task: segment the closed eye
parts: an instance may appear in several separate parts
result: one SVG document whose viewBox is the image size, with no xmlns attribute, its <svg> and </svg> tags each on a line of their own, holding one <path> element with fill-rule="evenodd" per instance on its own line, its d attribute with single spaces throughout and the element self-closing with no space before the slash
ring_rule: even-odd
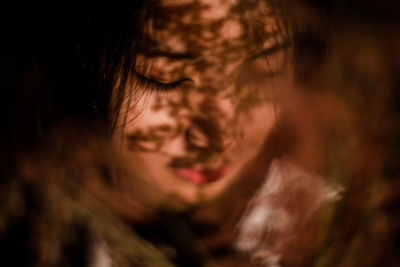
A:
<svg viewBox="0 0 400 267">
<path fill-rule="evenodd" d="M 248 58 L 246 62 L 244 63 L 242 68 L 243 72 L 249 75 L 254 78 L 258 75 L 262 78 L 267 76 L 272 77 L 278 74 L 284 73 L 287 69 L 286 52 L 285 52 L 288 47 L 287 43 L 280 43 L 282 44 L 277 44 L 254 55 Z"/>
<path fill-rule="evenodd" d="M 278 43 L 261 51 L 254 55 L 253 55 L 247 59 L 247 62 L 251 61 L 258 58 L 271 55 L 285 49 L 289 48 L 289 43 L 287 42 L 281 42 L 283 43 Z"/>
<path fill-rule="evenodd" d="M 164 83 L 157 80 L 156 79 L 147 77 L 141 74 L 136 71 L 134 71 L 134 73 L 137 79 L 136 78 L 138 85 L 146 89 L 158 92 L 167 92 L 179 89 L 193 82 L 192 79 L 188 78 L 184 78 L 168 83 Z"/>
</svg>

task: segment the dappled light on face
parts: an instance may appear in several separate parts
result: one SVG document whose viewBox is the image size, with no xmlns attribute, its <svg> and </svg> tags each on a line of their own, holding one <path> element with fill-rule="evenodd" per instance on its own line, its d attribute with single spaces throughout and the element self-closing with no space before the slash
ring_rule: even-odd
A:
<svg viewBox="0 0 400 267">
<path fill-rule="evenodd" d="M 120 114 L 119 127 L 114 136 L 126 162 L 132 162 L 133 173 L 159 190 L 161 198 L 155 205 L 170 207 L 174 210 L 186 211 L 224 196 L 227 188 L 234 184 L 245 182 L 244 169 L 262 155 L 263 144 L 270 136 L 278 121 L 280 107 L 279 96 L 291 82 L 291 70 L 288 61 L 290 50 L 287 35 L 281 28 L 279 16 L 263 1 L 160 1 L 151 6 L 138 47 L 138 54 L 125 92 L 131 99 L 124 102 Z"/>
<path fill-rule="evenodd" d="M 139 147 L 143 147 L 147 151 L 160 151 L 163 144 L 176 137 L 176 133 L 181 131 L 184 136 L 187 128 L 201 129 L 203 132 L 188 130 L 190 137 L 195 133 L 205 139 L 194 143 L 207 143 L 213 151 L 222 151 L 218 139 L 225 139 L 224 143 L 233 143 L 228 140 L 241 135 L 237 129 L 243 127 L 237 123 L 243 115 L 253 117 L 252 107 L 263 105 L 273 105 L 271 81 L 278 73 L 284 73 L 287 69 L 285 54 L 286 43 L 283 32 L 279 30 L 278 20 L 268 6 L 262 1 L 247 2 L 243 1 L 188 1 L 181 3 L 170 1 L 160 1 L 159 5 L 154 7 L 155 14 L 150 17 L 144 32 L 144 42 L 135 65 L 134 86 L 127 90 L 156 90 L 156 92 L 145 94 L 150 100 L 149 105 L 142 110 L 143 114 L 135 122 L 151 128 L 131 127 L 129 138 L 130 147 L 134 147 L 135 136 Z M 168 121 L 175 120 L 175 122 L 159 126 L 170 134 L 156 137 L 149 132 L 157 132 L 156 118 L 168 116 Z M 196 121 L 206 121 L 209 125 L 200 126 Z M 152 135 L 156 142 L 150 145 Z M 144 134 L 146 141 L 142 139 Z M 188 144 L 188 148 L 194 147 Z M 261 119 L 259 123 L 264 123 Z"/>
</svg>

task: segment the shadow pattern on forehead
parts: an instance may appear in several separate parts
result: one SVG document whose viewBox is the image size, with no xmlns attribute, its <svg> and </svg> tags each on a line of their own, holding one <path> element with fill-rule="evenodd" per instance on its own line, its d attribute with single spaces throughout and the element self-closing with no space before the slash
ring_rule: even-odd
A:
<svg viewBox="0 0 400 267">
<path fill-rule="evenodd" d="M 144 31 L 145 37 L 143 52 L 155 57 L 158 51 L 169 51 L 179 53 L 185 52 L 187 56 L 204 58 L 220 56 L 237 58 L 245 53 L 250 54 L 255 52 L 263 46 L 276 42 L 276 38 L 280 37 L 282 33 L 279 28 L 278 22 L 275 15 L 264 1 L 241 0 L 237 1 L 184 1 L 180 3 L 176 1 L 160 1 L 152 7 L 151 16 Z"/>
</svg>

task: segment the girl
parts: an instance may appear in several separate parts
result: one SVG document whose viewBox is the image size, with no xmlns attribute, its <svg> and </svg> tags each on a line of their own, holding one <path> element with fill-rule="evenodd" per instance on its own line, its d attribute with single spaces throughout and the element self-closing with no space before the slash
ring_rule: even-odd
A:
<svg viewBox="0 0 400 267">
<path fill-rule="evenodd" d="M 41 214 L 40 219 L 29 221 L 33 229 L 48 229 L 47 225 L 62 225 L 45 234 L 27 234 L 24 238 L 37 245 L 32 254 L 45 264 L 58 264 L 71 258 L 71 265 L 81 264 L 97 264 L 99 258 L 117 264 L 124 262 L 158 265 L 168 262 L 163 257 L 179 265 L 200 266 L 211 264 L 214 257 L 223 265 L 257 260 L 264 265 L 275 265 L 281 262 L 288 240 L 321 204 L 335 199 L 336 190 L 326 186 L 319 177 L 309 174 L 288 160 L 278 159 L 283 152 L 280 146 L 284 142 L 277 128 L 284 108 L 280 97 L 289 92 L 293 72 L 290 58 L 292 41 L 285 8 L 272 1 L 185 1 L 161 0 L 124 5 L 110 4 L 95 7 L 84 6 L 77 11 L 71 8 L 55 16 L 44 14 L 30 26 L 38 38 L 31 51 L 21 75 L 27 82 L 18 87 L 24 96 L 31 92 L 42 96 L 28 105 L 27 112 L 17 113 L 12 120 L 19 121 L 19 116 L 32 123 L 26 131 L 22 127 L 15 132 L 26 132 L 30 137 L 22 156 L 18 155 L 18 175 L 21 179 L 5 188 L 6 195 L 22 194 L 26 202 L 21 211 L 9 216 L 23 220 L 33 214 Z M 135 232 L 153 244 L 165 256 L 143 244 L 113 216 L 132 224 Z M 111 152 L 103 138 L 110 136 L 115 152 Z M 56 29 L 55 34 L 47 21 L 50 16 Z M 54 216 L 51 210 L 59 210 L 66 215 Z M 29 208 L 30 199 L 39 204 Z M 29 27 L 24 36 L 31 37 Z M 112 210 L 112 216 L 102 209 Z M 76 19 L 72 25 L 70 15 Z M 80 251 L 79 244 L 87 249 Z M 12 236 L 14 231 L 6 230 Z"/>
<path fill-rule="evenodd" d="M 199 256 L 188 256 L 186 250 L 196 250 L 187 246 L 187 241 L 176 240 L 179 230 L 170 232 L 157 230 L 169 218 L 165 212 L 181 223 L 187 223 L 210 252 L 225 251 L 220 257 L 228 259 L 245 253 L 264 264 L 279 264 L 288 236 L 294 235 L 305 223 L 314 210 L 319 209 L 322 204 L 336 199 L 339 190 L 325 184 L 322 179 L 303 170 L 280 155 L 277 124 L 280 119 L 283 106 L 279 96 L 289 93 L 293 74 L 290 58 L 290 33 L 284 25 L 288 23 L 278 6 L 272 2 L 256 1 L 163 1 L 154 2 L 145 14 L 134 61 L 130 67 L 117 125 L 113 138 L 127 169 L 135 179 L 141 181 L 146 194 L 135 194 L 138 187 L 130 189 L 125 181 L 123 191 L 126 198 L 140 203 L 144 214 L 139 214 L 139 209 L 125 207 L 124 216 L 145 221 L 136 225 L 136 230 L 165 250 L 175 251 L 175 260 L 180 264 L 186 265 L 203 264 Z M 166 217 L 154 226 L 150 223 L 159 209 Z"/>
</svg>

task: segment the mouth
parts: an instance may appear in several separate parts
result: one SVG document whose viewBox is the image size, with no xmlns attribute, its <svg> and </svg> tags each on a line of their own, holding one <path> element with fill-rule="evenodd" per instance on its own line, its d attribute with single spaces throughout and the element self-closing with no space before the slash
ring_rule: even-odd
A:
<svg viewBox="0 0 400 267">
<path fill-rule="evenodd" d="M 196 170 L 198 169 L 182 168 L 174 168 L 174 173 L 178 176 L 186 180 L 198 185 L 210 183 L 219 180 L 225 176 L 229 170 L 229 166 L 223 166 L 223 167 L 215 169 L 207 169 L 209 168 L 202 169 Z"/>
</svg>

